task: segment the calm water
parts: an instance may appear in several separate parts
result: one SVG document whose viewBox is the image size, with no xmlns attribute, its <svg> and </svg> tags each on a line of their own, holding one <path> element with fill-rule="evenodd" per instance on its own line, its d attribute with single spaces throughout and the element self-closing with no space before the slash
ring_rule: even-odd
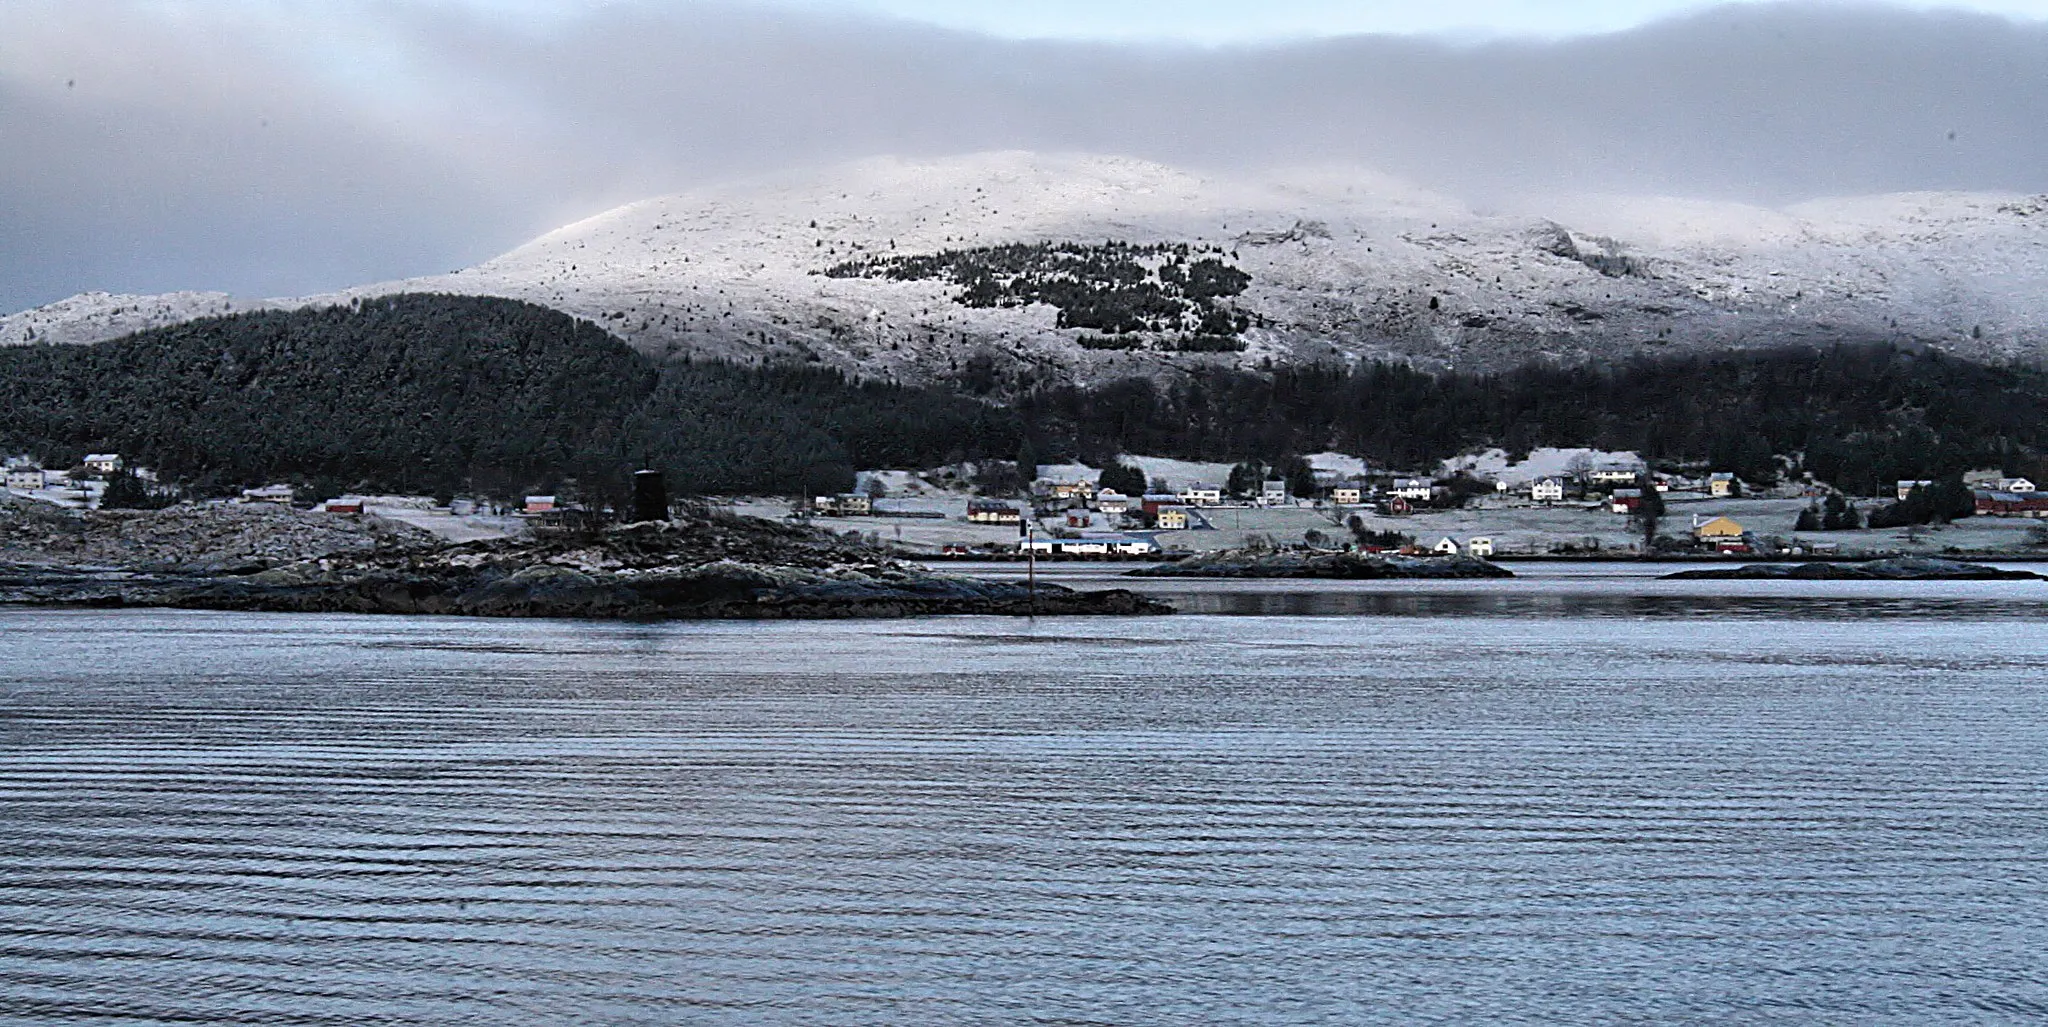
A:
<svg viewBox="0 0 2048 1027">
<path fill-rule="evenodd" d="M 1180 592 L 1201 614 L 1131 621 L 949 619 L 878 623 L 653 625 L 0 610 L 0 1020 L 8 1023 L 547 1024 L 786 1023 L 2039 1023 L 2048 1018 L 2048 584 L 1671 583 L 1557 577 L 1453 586 L 1215 587 Z"/>
</svg>

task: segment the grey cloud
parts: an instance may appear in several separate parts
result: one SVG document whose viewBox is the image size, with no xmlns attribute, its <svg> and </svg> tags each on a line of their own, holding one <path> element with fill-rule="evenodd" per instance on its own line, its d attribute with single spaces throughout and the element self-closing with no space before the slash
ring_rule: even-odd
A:
<svg viewBox="0 0 2048 1027">
<path fill-rule="evenodd" d="M 1992 18 L 1833 6 L 1728 9 L 1603 38 L 1467 46 L 1405 38 L 1350 38 L 1278 47 L 1200 50 L 1000 41 L 912 25 L 743 8 L 610 6 L 539 32 L 451 7 L 381 4 L 305 9 L 193 4 L 175 10 L 97 0 L 30 2 L 0 16 L 0 310 L 17 308 L 88 288 L 141 291 L 193 288 L 280 295 L 453 268 L 488 256 L 567 219 L 642 195 L 771 170 L 882 153 L 925 155 L 1008 147 L 1116 152 L 1217 169 L 1310 162 L 1358 163 L 1481 200 L 1560 190 L 1644 191 L 1777 202 L 1827 194 L 1918 189 L 2048 190 L 2048 28 Z"/>
</svg>

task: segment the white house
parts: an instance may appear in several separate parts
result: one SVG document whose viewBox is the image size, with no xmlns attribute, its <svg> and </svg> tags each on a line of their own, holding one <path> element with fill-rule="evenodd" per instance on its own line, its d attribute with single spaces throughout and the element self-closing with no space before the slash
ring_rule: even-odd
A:
<svg viewBox="0 0 2048 1027">
<path fill-rule="evenodd" d="M 1896 496 L 1898 500 L 1903 502 L 1907 499 L 1914 488 L 1926 488 L 1932 485 L 1932 480 L 1897 480 L 1896 485 Z"/>
<path fill-rule="evenodd" d="M 1019 525 L 1023 523 L 1023 514 L 1016 505 L 998 500 L 974 499 L 969 501 L 967 509 L 967 518 L 971 523 Z"/>
<path fill-rule="evenodd" d="M 1033 538 L 1020 540 L 1018 544 L 1019 551 L 1055 555 L 1149 555 L 1158 551 L 1158 545 L 1150 539 L 1136 536 L 1085 536 L 1080 538 Z"/>
<path fill-rule="evenodd" d="M 5 471 L 5 485 L 6 489 L 27 490 L 39 490 L 45 487 L 47 483 L 46 474 L 42 468 L 32 465 L 9 465 Z"/>
<path fill-rule="evenodd" d="M 1045 484 L 1046 493 L 1057 499 L 1077 499 L 1086 502 L 1097 493 L 1097 483 L 1084 479 L 1072 481 L 1056 481 Z"/>
<path fill-rule="evenodd" d="M 1396 497 L 1412 501 L 1426 501 L 1433 497 L 1435 484 L 1427 478 L 1404 478 L 1397 480 L 1392 494 Z"/>
<path fill-rule="evenodd" d="M 117 472 L 123 467 L 123 460 L 118 454 L 106 453 L 87 454 L 83 461 L 84 466 L 90 471 L 101 474 L 112 474 Z"/>
<path fill-rule="evenodd" d="M 1432 547 L 1431 552 L 1436 555 L 1454 556 L 1459 554 L 1461 548 L 1456 540 L 1450 537 L 1446 536 Z"/>
<path fill-rule="evenodd" d="M 1468 556 L 1479 558 L 1485 558 L 1492 557 L 1495 552 L 1494 541 L 1489 537 L 1474 537 L 1466 541 L 1465 551 Z"/>
<path fill-rule="evenodd" d="M 2000 479 L 1996 491 L 2012 493 L 2031 493 L 2036 492 L 2036 485 L 2028 479 L 2021 477 Z"/>
<path fill-rule="evenodd" d="M 1262 484 L 1260 500 L 1262 504 L 1269 506 L 1284 505 L 1288 499 L 1288 493 L 1286 484 L 1284 480 L 1266 480 Z"/>
<path fill-rule="evenodd" d="M 292 486 L 283 484 L 275 484 L 262 487 L 242 490 L 241 497 L 243 502 L 254 503 L 258 502 L 285 505 L 291 504 L 295 497 L 295 491 Z"/>
<path fill-rule="evenodd" d="M 1590 472 L 1588 479 L 1593 485 L 1620 485 L 1633 484 L 1642 472 L 1642 468 L 1636 464 L 1602 464 Z"/>
<path fill-rule="evenodd" d="M 1114 490 L 1102 490 L 1095 495 L 1095 506 L 1098 511 L 1106 515 L 1117 516 L 1127 513 L 1131 507 L 1131 499 Z"/>
<path fill-rule="evenodd" d="M 1177 495 L 1185 505 L 1200 506 L 1219 505 L 1222 501 L 1223 491 L 1222 487 L 1211 483 L 1193 482 L 1184 487 Z"/>
<path fill-rule="evenodd" d="M 1562 502 L 1565 497 L 1564 480 L 1556 477 L 1542 478 L 1531 485 L 1531 499 L 1538 502 Z"/>
</svg>

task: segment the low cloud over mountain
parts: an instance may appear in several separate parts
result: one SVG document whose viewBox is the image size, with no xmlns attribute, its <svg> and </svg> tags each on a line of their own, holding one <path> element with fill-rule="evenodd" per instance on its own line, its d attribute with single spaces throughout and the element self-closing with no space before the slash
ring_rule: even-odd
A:
<svg viewBox="0 0 2048 1027">
<path fill-rule="evenodd" d="M 611 5 L 537 24 L 460 6 L 179 4 L 22 0 L 0 13 L 0 311 L 18 309 L 89 289 L 297 294 L 466 266 L 558 225 L 626 201 L 725 180 L 882 154 L 919 158 L 1001 149 L 1127 154 L 1209 174 L 1263 177 L 1268 169 L 1324 165 L 1366 168 L 1457 198 L 1474 211 L 1535 209 L 1569 194 L 1653 194 L 1778 206 L 1815 197 L 1937 189 L 2039 193 L 2048 179 L 2048 29 L 1986 17 L 1833 6 L 1739 7 L 1593 39 L 1468 45 L 1387 36 L 1220 50 L 1008 42 L 896 23 L 714 6 Z"/>
</svg>

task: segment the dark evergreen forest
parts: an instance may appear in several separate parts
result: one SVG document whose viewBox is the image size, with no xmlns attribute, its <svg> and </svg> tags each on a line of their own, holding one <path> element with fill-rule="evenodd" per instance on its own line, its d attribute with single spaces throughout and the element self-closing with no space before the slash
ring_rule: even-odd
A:
<svg viewBox="0 0 2048 1027">
<path fill-rule="evenodd" d="M 1044 449 L 1069 450 L 1088 460 L 1123 451 L 1220 461 L 1334 450 L 1365 456 L 1381 466 L 1420 467 L 1475 446 L 1498 445 L 1516 454 L 1544 445 L 1634 450 L 1655 461 L 1706 463 L 1756 481 L 1774 480 L 1783 469 L 1776 456 L 1797 456 L 1801 469 L 1850 492 L 1878 495 L 1900 478 L 1932 478 L 1973 466 L 2023 470 L 2048 450 L 2048 373 L 2029 368 L 1984 366 L 1928 350 L 1868 345 L 1736 351 L 1636 359 L 1609 365 L 1532 365 L 1501 374 L 1427 373 L 1401 365 L 1274 368 L 1260 374 L 1222 369 L 1197 370 L 1169 388 L 1134 379 L 1092 388 L 1055 387 L 1036 390 L 1018 403 Z"/>
<path fill-rule="evenodd" d="M 1106 334 L 1080 337 L 1081 345 L 1094 348 L 1236 351 L 1245 348 L 1238 336 L 1251 325 L 1249 317 L 1226 304 L 1247 289 L 1251 277 L 1226 261 L 1219 247 L 1196 251 L 1184 243 L 1142 245 L 1110 241 L 1098 245 L 1072 242 L 1001 245 L 910 256 L 878 256 L 838 264 L 822 272 L 828 277 L 950 282 L 960 288 L 956 301 L 967 307 L 1011 307 L 1043 302 L 1058 309 L 1057 327 L 1092 329 Z"/>
<path fill-rule="evenodd" d="M 1016 451 L 1020 434 L 1014 415 L 947 391 L 858 382 L 828 369 L 655 361 L 591 324 L 538 305 L 486 297 L 406 295 L 338 307 L 203 319 L 93 346 L 31 346 L 0 349 L 0 453 L 33 453 L 60 467 L 93 450 L 115 451 L 205 492 L 271 481 L 309 481 L 333 488 L 510 496 L 575 480 L 588 493 L 610 497 L 636 466 L 658 467 L 681 492 L 790 493 L 849 489 L 856 466 L 928 465 Z"/>
<path fill-rule="evenodd" d="M 406 295 L 340 307 L 211 318 L 95 345 L 0 348 L 0 453 L 30 453 L 63 467 L 90 450 L 116 450 L 204 494 L 278 480 L 330 488 L 511 496 L 575 483 L 594 499 L 622 496 L 632 468 L 656 467 L 679 492 L 791 494 L 846 490 L 857 467 L 919 467 L 1032 453 L 1102 462 L 1117 452 L 1278 464 L 1287 456 L 1336 448 L 1390 467 L 1419 467 L 1472 447 L 1595 446 L 1639 451 L 1654 461 L 1704 463 L 1764 482 L 1781 472 L 1781 455 L 1852 494 L 1886 493 L 1895 479 L 1938 479 L 1972 466 L 2035 474 L 2048 447 L 2048 372 L 1975 364 L 1928 350 L 1881 346 L 1739 351 L 1639 359 L 1610 365 L 1534 365 L 1502 374 L 1426 373 L 1398 364 L 1193 371 L 1169 386 L 1146 380 L 1039 388 L 1002 407 L 949 390 L 857 381 L 829 368 L 653 360 L 592 324 L 531 304 L 496 298 Z"/>
</svg>

